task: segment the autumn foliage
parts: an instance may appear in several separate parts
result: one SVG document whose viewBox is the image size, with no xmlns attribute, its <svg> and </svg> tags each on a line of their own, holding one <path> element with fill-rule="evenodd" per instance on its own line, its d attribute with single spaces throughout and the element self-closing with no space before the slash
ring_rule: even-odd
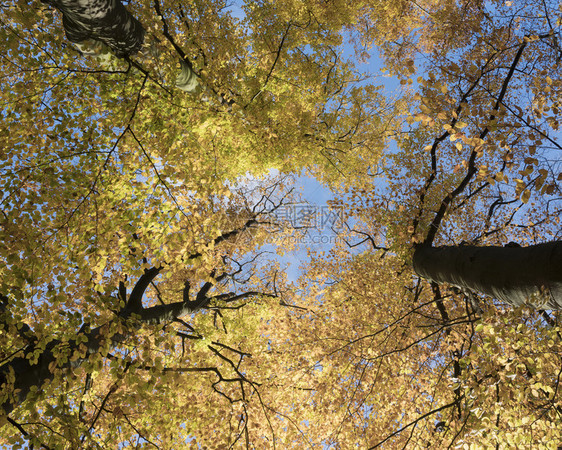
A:
<svg viewBox="0 0 562 450">
<path fill-rule="evenodd" d="M 168 0 L 119 2 L 26 1 L 10 0 L 0 5 L 0 144 L 0 405 L 0 445 L 16 448 L 557 448 L 562 442 L 560 385 L 562 340 L 558 318 L 562 303 L 560 98 L 562 93 L 562 16 L 558 3 L 547 1 L 250 1 L 244 2 Z M 314 178 L 333 194 L 329 206 L 338 213 L 338 226 L 327 230 L 332 245 L 301 247 L 312 226 L 283 221 L 281 211 L 301 200 L 293 185 L 302 173 Z M 486 277 L 462 278 L 455 262 L 446 268 L 429 264 L 430 256 L 449 249 L 469 266 L 484 247 L 496 249 Z M 547 269 L 517 267 L 528 276 L 524 291 L 509 278 L 517 246 L 539 249 L 532 257 L 550 262 Z M 281 257 L 307 254 L 296 277 Z M 500 295 L 499 278 L 510 285 Z"/>
</svg>

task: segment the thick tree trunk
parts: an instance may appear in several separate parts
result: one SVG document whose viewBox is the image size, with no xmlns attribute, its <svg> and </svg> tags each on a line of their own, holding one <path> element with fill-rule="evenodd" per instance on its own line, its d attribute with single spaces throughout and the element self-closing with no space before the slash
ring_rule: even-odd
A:
<svg viewBox="0 0 562 450">
<path fill-rule="evenodd" d="M 99 352 L 109 338 L 109 350 L 113 349 L 118 343 L 124 341 L 127 336 L 121 335 L 114 335 L 110 338 L 103 337 L 104 326 L 95 329 L 85 334 L 86 341 L 81 344 L 86 347 L 81 349 L 81 345 L 75 341 L 70 341 L 63 346 L 67 349 L 67 359 L 63 364 L 57 354 L 62 343 L 57 340 L 52 341 L 43 349 L 36 349 L 34 345 L 30 345 L 24 352 L 24 356 L 15 357 L 8 362 L 0 366 L 0 386 L 6 383 L 9 393 L 15 393 L 12 398 L 5 398 L 0 402 L 0 406 L 7 415 L 23 402 L 33 387 L 40 389 L 44 383 L 53 379 L 54 368 L 63 370 L 80 366 L 89 355 Z M 84 356 L 71 361 L 71 358 L 76 350 L 85 352 Z M 39 350 L 38 360 L 34 362 L 30 361 L 29 356 Z"/>
<path fill-rule="evenodd" d="M 63 24 L 67 38 L 72 42 L 77 44 L 89 39 L 103 42 L 119 57 L 126 57 L 139 51 L 143 43 L 145 32 L 139 21 L 129 13 L 120 0 L 42 0 L 43 2 L 52 6 L 60 11 L 63 15 Z"/>
<path fill-rule="evenodd" d="M 435 247 L 421 245 L 416 248 L 413 259 L 414 270 L 420 277 L 439 283 L 446 283 L 462 288 L 474 290 L 515 306 L 529 304 L 540 309 L 562 309 L 562 240 L 525 247 L 514 246 L 500 247 L 451 246 Z"/>
<path fill-rule="evenodd" d="M 63 15 L 63 24 L 67 38 L 77 46 L 81 51 L 85 51 L 85 47 L 80 44 L 87 40 L 93 40 L 101 42 L 108 46 L 118 57 L 127 57 L 139 51 L 143 44 L 145 36 L 145 30 L 139 21 L 127 11 L 120 0 L 41 0 L 59 10 Z M 176 81 L 176 86 L 186 92 L 191 93 L 197 93 L 200 88 L 199 78 L 195 73 L 191 64 L 182 51 L 182 59 L 180 59 L 180 73 Z"/>
<path fill-rule="evenodd" d="M 81 341 L 84 349 L 78 341 L 72 340 L 63 344 L 67 351 L 67 360 L 63 363 L 57 355 L 61 342 L 57 340 L 52 341 L 43 349 L 38 349 L 32 344 L 24 352 L 24 356 L 18 356 L 0 366 L 0 387 L 6 383 L 10 392 L 18 392 L 12 398 L 0 400 L 0 408 L 7 414 L 22 403 L 34 386 L 40 389 L 44 383 L 53 379 L 52 371 L 56 368 L 64 370 L 79 366 L 91 355 L 100 352 L 104 347 L 110 351 L 130 337 L 136 330 L 140 323 L 149 324 L 157 324 L 169 321 L 199 310 L 205 302 L 194 300 L 154 306 L 147 308 L 141 308 L 132 312 L 136 313 L 139 317 L 139 322 L 124 334 L 117 334 L 110 337 L 105 336 L 104 329 L 108 327 L 107 323 L 84 334 L 86 339 Z M 72 361 L 70 359 L 76 350 L 86 353 L 81 357 Z M 28 356 L 36 351 L 40 352 L 37 361 L 32 363 Z M 154 269 L 154 273 L 158 273 L 158 269 Z M 25 329 L 30 329 L 24 324 Z M 127 313 L 123 318 L 127 319 Z M 144 292 L 144 287 L 140 295 Z"/>
</svg>

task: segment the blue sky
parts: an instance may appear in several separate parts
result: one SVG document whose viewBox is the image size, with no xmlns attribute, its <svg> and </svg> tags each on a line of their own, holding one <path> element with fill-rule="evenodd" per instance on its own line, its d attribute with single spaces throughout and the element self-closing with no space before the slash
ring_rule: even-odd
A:
<svg viewBox="0 0 562 450">
<path fill-rule="evenodd" d="M 293 250 L 286 253 L 282 256 L 278 255 L 275 257 L 286 269 L 289 281 L 295 281 L 302 273 L 301 267 L 311 259 L 308 254 L 307 247 L 318 252 L 329 250 L 337 236 L 328 226 L 321 229 L 309 229 L 302 243 L 298 243 Z M 294 188 L 303 200 L 303 206 L 307 204 L 314 208 L 319 216 L 323 214 L 328 206 L 328 202 L 335 198 L 334 192 L 313 178 L 303 173 L 301 175 L 294 177 Z M 374 52 L 366 62 L 357 64 L 357 69 L 363 73 L 369 73 L 373 78 L 377 78 L 374 84 L 382 85 L 386 96 L 391 97 L 401 89 L 398 79 L 385 75 L 381 72 L 382 62 Z M 244 2 L 234 0 L 228 8 L 233 16 L 240 19 L 244 18 L 245 14 L 241 7 Z M 342 46 L 341 51 L 344 57 L 354 59 L 354 50 L 348 41 Z M 275 245 L 265 245 L 262 250 L 275 253 Z M 270 175 L 274 176 L 277 171 L 270 171 Z"/>
</svg>

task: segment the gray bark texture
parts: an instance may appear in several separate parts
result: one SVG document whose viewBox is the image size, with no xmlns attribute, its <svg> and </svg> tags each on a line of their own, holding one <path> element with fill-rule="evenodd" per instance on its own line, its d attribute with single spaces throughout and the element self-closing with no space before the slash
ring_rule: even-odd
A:
<svg viewBox="0 0 562 450">
<path fill-rule="evenodd" d="M 80 44 L 88 39 L 101 42 L 109 47 L 117 57 L 123 58 L 134 54 L 141 50 L 145 37 L 145 30 L 139 21 L 127 11 L 120 0 L 41 0 L 45 3 L 59 10 L 63 15 L 63 24 L 68 40 L 73 43 L 82 51 L 87 53 L 87 48 Z M 183 91 L 194 94 L 198 92 L 200 88 L 199 78 L 195 73 L 191 64 L 185 55 L 180 61 L 180 73 L 176 81 L 176 86 Z"/>
<path fill-rule="evenodd" d="M 440 284 L 447 283 L 461 288 L 479 292 L 515 306 L 527 304 L 539 309 L 562 310 L 562 241 L 555 241 L 526 247 L 513 246 L 499 247 L 455 246 L 432 247 L 421 245 L 416 248 L 413 259 L 414 270 L 421 277 Z"/>
<path fill-rule="evenodd" d="M 119 57 L 126 57 L 139 51 L 143 44 L 145 31 L 140 22 L 128 12 L 120 0 L 41 0 L 45 3 L 59 10 L 63 15 L 63 24 L 68 40 L 74 43 L 79 43 L 90 39 L 103 42 Z"/>
</svg>

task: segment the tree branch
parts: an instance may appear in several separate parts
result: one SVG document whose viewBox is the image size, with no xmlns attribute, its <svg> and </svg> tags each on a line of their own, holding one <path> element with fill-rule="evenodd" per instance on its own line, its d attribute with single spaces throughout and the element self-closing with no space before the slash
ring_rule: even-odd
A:
<svg viewBox="0 0 562 450">
<path fill-rule="evenodd" d="M 128 300 L 126 304 L 125 311 L 128 313 L 137 313 L 143 309 L 142 302 L 142 298 L 147 288 L 158 274 L 159 274 L 162 268 L 161 266 L 159 267 L 153 267 L 149 269 L 145 269 L 144 273 L 139 279 L 135 285 Z"/>
<path fill-rule="evenodd" d="M 459 185 L 442 200 L 438 211 L 430 225 L 428 233 L 424 241 L 424 245 L 430 246 L 433 242 L 435 238 L 440 225 L 450 204 L 466 187 L 477 171 L 475 163 L 478 153 L 477 148 L 473 149 L 469 158 L 467 172 L 465 176 L 461 181 Z M 496 119 L 496 114 L 505 95 L 510 81 L 525 49 L 528 43 L 524 40 L 520 45 L 512 63 L 509 71 L 502 85 L 500 93 L 488 120 L 489 123 Z M 478 136 L 482 142 L 488 134 L 490 129 L 487 124 Z"/>
</svg>

